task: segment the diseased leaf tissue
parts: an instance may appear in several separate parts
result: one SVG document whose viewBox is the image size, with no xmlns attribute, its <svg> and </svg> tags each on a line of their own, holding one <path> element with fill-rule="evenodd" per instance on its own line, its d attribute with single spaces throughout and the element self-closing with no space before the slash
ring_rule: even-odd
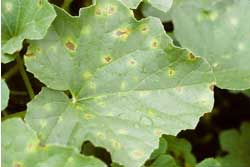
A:
<svg viewBox="0 0 250 167">
<path fill-rule="evenodd" d="M 81 166 L 114 166 L 137 167 L 141 166 L 160 167 L 227 167 L 227 160 L 230 156 L 235 164 L 241 164 L 245 167 L 250 163 L 244 158 L 240 159 L 233 148 L 228 148 L 231 154 L 225 157 L 210 158 L 198 163 L 191 151 L 191 146 L 186 140 L 176 138 L 177 134 L 182 130 L 195 128 L 201 116 L 213 110 L 214 101 L 214 86 L 236 90 L 245 90 L 250 88 L 250 69 L 248 65 L 250 58 L 250 49 L 248 45 L 250 38 L 250 2 L 246 0 L 216 0 L 212 2 L 207 0 L 190 1 L 150 0 L 143 2 L 139 0 L 94 0 L 90 6 L 81 8 L 78 16 L 73 16 L 64 10 L 65 3 L 73 5 L 75 1 L 65 0 L 64 5 L 56 6 L 45 0 L 2 0 L 2 39 L 1 43 L 2 63 L 17 64 L 17 67 L 11 67 L 3 77 L 12 86 L 10 79 L 15 72 L 15 68 L 20 71 L 25 87 L 30 94 L 36 86 L 30 78 L 32 73 L 43 85 L 42 91 L 35 91 L 36 96 L 31 98 L 22 120 L 18 114 L 8 116 L 2 124 L 2 154 L 2 166 L 7 167 L 20 167 L 47 166 L 51 167 L 68 166 L 72 167 Z M 174 34 L 170 37 L 165 31 L 162 23 L 159 18 L 150 16 L 136 21 L 132 8 L 145 9 L 140 7 L 139 3 L 146 3 L 148 7 L 169 18 L 174 23 Z M 112 162 L 108 162 L 97 156 L 93 157 L 82 155 L 85 142 L 90 142 L 96 147 L 101 147 L 107 150 Z M 12 90 L 2 79 L 2 101 L 1 108 L 6 116 L 8 108 L 8 102 Z M 247 124 L 242 124 L 242 140 L 249 136 L 244 136 L 250 129 Z M 174 46 L 171 37 L 179 42 L 181 46 Z M 222 137 L 222 146 L 226 146 L 226 140 Z M 230 141 L 237 146 L 237 140 Z M 231 131 L 231 136 L 239 135 Z"/>
</svg>

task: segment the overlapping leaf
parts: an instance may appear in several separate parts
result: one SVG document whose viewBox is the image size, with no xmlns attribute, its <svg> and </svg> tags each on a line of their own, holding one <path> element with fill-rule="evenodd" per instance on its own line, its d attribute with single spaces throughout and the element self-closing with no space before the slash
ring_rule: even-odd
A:
<svg viewBox="0 0 250 167">
<path fill-rule="evenodd" d="M 38 132 L 41 139 L 46 143 L 57 143 L 74 146 L 80 148 L 83 141 L 89 140 L 97 146 L 105 147 L 110 153 L 114 161 L 130 167 L 141 166 L 158 144 L 159 136 L 163 133 L 175 135 L 182 129 L 193 128 L 198 121 L 200 116 L 211 110 L 213 103 L 213 93 L 209 87 L 213 79 L 211 68 L 201 59 L 190 54 L 185 50 L 173 47 L 170 38 L 166 36 L 160 21 L 154 18 L 150 18 L 137 22 L 126 7 L 117 0 L 109 0 L 105 1 L 97 1 L 97 4 L 81 10 L 80 17 L 72 17 L 57 8 L 57 17 L 45 38 L 40 41 L 32 41 L 25 59 L 28 70 L 43 82 L 50 88 L 58 90 L 69 90 L 73 96 L 71 100 L 62 92 L 45 88 L 28 106 L 28 111 L 26 119 L 33 128 Z"/>
<path fill-rule="evenodd" d="M 52 6 L 45 0 L 2 0 L 1 2 L 2 8 L 1 6 L 2 11 L 1 18 L 2 22 L 1 23 L 2 38 L 1 43 L 2 47 L 1 52 L 2 58 L 2 62 L 6 63 L 13 60 L 15 58 L 12 54 L 17 51 L 20 51 L 22 47 L 22 43 L 24 39 L 30 39 L 34 40 L 43 38 L 47 31 L 47 30 L 54 19 L 56 15 L 54 10 Z"/>
<path fill-rule="evenodd" d="M 9 98 L 9 90 L 7 85 L 5 81 L 3 80 L 1 80 L 1 110 L 5 109 L 7 107 Z"/>
<path fill-rule="evenodd" d="M 196 167 L 222 167 L 220 163 L 215 159 L 211 158 L 210 158 L 203 160 L 203 161 L 196 165 Z"/>
<path fill-rule="evenodd" d="M 165 12 L 169 10 L 170 9 L 173 2 L 173 0 L 147 0 L 146 2 L 153 6 L 155 8 L 156 8 L 161 11 Z M 138 6 L 142 0 L 119 0 L 121 1 L 127 6 L 130 8 L 134 9 L 138 7 Z"/>
<path fill-rule="evenodd" d="M 42 145 L 37 137 L 35 132 L 27 125 L 20 119 L 10 119 L 2 123 L 2 167 L 32 167 L 36 166 L 43 167 L 63 167 L 61 166 L 74 167 L 78 166 L 85 167 L 105 167 L 105 165 L 100 161 L 92 157 L 85 157 L 77 153 L 71 148 L 64 147 L 60 146 L 46 145 Z"/>
<path fill-rule="evenodd" d="M 243 123 L 239 132 L 235 130 L 230 130 L 223 132 L 220 136 L 220 143 L 222 147 L 223 150 L 229 152 L 226 156 L 218 158 L 219 162 L 221 162 L 222 166 L 223 167 L 231 167 L 233 166 L 246 167 L 250 166 L 250 150 L 249 146 L 250 136 L 250 123 Z"/>
<path fill-rule="evenodd" d="M 174 158 L 169 155 L 162 155 L 149 167 L 190 167 L 188 166 L 183 165 L 185 166 L 183 166 L 177 165 L 177 164 L 174 159 Z M 195 167 L 221 167 L 221 164 L 216 160 L 211 158 L 207 158 L 209 159 L 206 159 L 196 165 Z"/>
<path fill-rule="evenodd" d="M 213 69 L 216 79 L 217 85 L 222 88 L 235 89 L 246 89 L 250 87 L 250 68 L 249 64 L 250 60 L 250 49 L 249 45 L 250 37 L 250 24 L 249 20 L 250 16 L 250 0 L 216 0 L 212 2 L 209 0 L 191 0 L 187 1 L 183 0 L 173 11 L 173 18 L 175 29 L 175 35 L 182 45 L 183 47 L 187 47 L 197 55 L 201 56 L 207 59 L 207 60 Z"/>
<path fill-rule="evenodd" d="M 196 160 L 194 156 L 191 151 L 192 151 L 192 147 L 190 143 L 186 140 L 184 139 L 180 139 L 176 137 L 172 136 L 164 136 L 165 140 L 167 141 L 168 145 L 167 153 L 171 155 L 175 160 L 178 165 L 180 166 L 184 165 L 182 166 L 194 167 L 196 163 Z"/>
</svg>

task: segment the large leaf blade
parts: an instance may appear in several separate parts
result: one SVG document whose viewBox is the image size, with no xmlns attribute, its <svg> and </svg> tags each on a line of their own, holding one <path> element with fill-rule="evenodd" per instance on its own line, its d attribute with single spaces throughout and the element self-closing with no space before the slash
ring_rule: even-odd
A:
<svg viewBox="0 0 250 167">
<path fill-rule="evenodd" d="M 116 0 L 98 1 L 96 5 L 81 10 L 80 17 L 72 17 L 57 8 L 57 17 L 45 38 L 40 41 L 32 41 L 27 54 L 33 56 L 26 56 L 25 61 L 28 70 L 33 73 L 50 88 L 58 90 L 69 90 L 73 96 L 70 100 L 62 92 L 44 89 L 38 97 L 29 104 L 26 119 L 37 132 L 44 143 L 57 143 L 65 145 L 72 145 L 79 149 L 83 141 L 89 140 L 95 145 L 105 147 L 111 154 L 114 161 L 131 167 L 142 165 L 158 144 L 159 136 L 164 133 L 175 135 L 182 129 L 193 128 L 198 121 L 200 116 L 211 110 L 213 103 L 213 93 L 209 88 L 214 79 L 213 74 L 208 64 L 200 58 L 194 56 L 187 51 L 173 46 L 170 38 L 166 35 L 160 22 L 154 18 L 149 18 L 139 22 L 134 19 L 129 10 Z"/>
</svg>

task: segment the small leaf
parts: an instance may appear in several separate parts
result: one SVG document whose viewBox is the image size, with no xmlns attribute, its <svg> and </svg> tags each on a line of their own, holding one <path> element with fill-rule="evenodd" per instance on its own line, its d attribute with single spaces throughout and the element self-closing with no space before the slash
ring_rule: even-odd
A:
<svg viewBox="0 0 250 167">
<path fill-rule="evenodd" d="M 55 12 L 52 6 L 45 0 L 2 0 L 1 5 L 2 13 L 1 18 L 2 22 L 1 25 L 2 31 L 1 35 L 2 39 L 1 43 L 2 45 L 1 51 L 2 57 L 2 62 L 7 63 L 15 58 L 12 54 L 16 52 L 21 50 L 22 46 L 23 39 L 31 39 L 33 40 L 42 39 L 46 33 L 50 25 L 56 16 Z"/>
<path fill-rule="evenodd" d="M 187 1 L 183 0 L 174 10 L 172 15 L 173 17 L 175 32 L 177 38 L 183 47 L 188 48 L 196 55 L 206 58 L 208 62 L 213 69 L 214 75 L 216 79 L 216 83 L 220 88 L 235 89 L 243 90 L 244 89 L 250 88 L 250 68 L 249 64 L 250 60 L 250 49 L 249 45 L 250 37 L 250 24 L 249 20 L 250 16 L 250 0 L 214 0 L 212 4 L 210 0 L 189 0 Z"/>
<path fill-rule="evenodd" d="M 250 136 L 250 123 L 243 123 L 240 129 L 240 132 L 235 130 L 228 130 L 224 132 L 220 135 L 220 143 L 223 150 L 228 152 L 227 156 L 217 158 L 218 160 L 222 165 L 222 167 L 230 167 L 234 166 L 241 167 L 249 167 L 250 165 L 250 150 L 249 146 Z"/>
<path fill-rule="evenodd" d="M 167 153 L 171 155 L 176 161 L 176 162 L 179 166 L 183 166 L 184 163 L 184 166 L 192 167 L 195 166 L 196 162 L 196 160 L 193 154 L 192 153 L 192 147 L 190 143 L 186 140 L 184 139 L 180 139 L 174 136 L 165 135 L 164 137 L 168 144 L 168 146 Z"/>
<path fill-rule="evenodd" d="M 60 146 L 50 145 L 45 145 L 39 141 L 34 131 L 20 119 L 9 119 L 2 123 L 2 150 L 4 153 L 2 157 L 2 165 L 8 167 L 12 166 L 15 167 L 35 167 L 33 166 L 60 167 L 64 166 L 71 167 L 77 167 L 75 166 L 88 167 L 92 166 L 95 167 L 103 167 L 107 166 L 100 161 L 92 157 L 86 157 L 82 155 L 77 153 L 71 148 L 64 147 Z"/>
<path fill-rule="evenodd" d="M 178 167 L 174 159 L 169 155 L 164 154 L 166 155 L 162 155 L 151 165 L 149 166 L 151 167 Z"/>
<path fill-rule="evenodd" d="M 8 106 L 9 96 L 9 90 L 7 85 L 5 81 L 3 80 L 1 80 L 1 110 L 3 110 Z"/>
<path fill-rule="evenodd" d="M 55 143 L 73 146 L 80 149 L 83 141 L 89 140 L 96 146 L 104 147 L 110 152 L 114 162 L 131 167 L 137 167 L 143 164 L 149 157 L 152 151 L 158 146 L 159 138 L 163 133 L 175 135 L 182 129 L 194 128 L 198 121 L 200 116 L 210 111 L 213 105 L 213 92 L 209 88 L 213 79 L 212 71 L 206 62 L 199 57 L 191 56 L 187 50 L 174 47 L 171 40 L 165 33 L 160 21 L 155 18 L 148 18 L 138 22 L 134 18 L 129 10 L 117 0 L 98 1 L 96 5 L 80 10 L 80 17 L 72 17 L 56 7 L 57 17 L 43 40 L 37 41 L 30 41 L 30 46 L 27 53 L 34 56 L 25 56 L 25 62 L 28 70 L 54 91 L 46 88 L 28 105 L 28 111 L 25 119 L 38 133 L 41 139 L 47 143 Z M 71 91 L 72 99 L 68 98 L 62 91 Z"/>
<path fill-rule="evenodd" d="M 167 146 L 168 144 L 166 140 L 162 137 L 161 136 L 159 144 L 159 148 L 155 150 L 154 151 L 151 155 L 150 159 L 154 160 L 155 159 L 159 157 L 160 155 L 165 154 L 167 150 Z"/>
<path fill-rule="evenodd" d="M 196 165 L 196 167 L 222 167 L 220 163 L 216 160 L 212 158 L 208 158 L 204 160 L 203 161 Z"/>
</svg>

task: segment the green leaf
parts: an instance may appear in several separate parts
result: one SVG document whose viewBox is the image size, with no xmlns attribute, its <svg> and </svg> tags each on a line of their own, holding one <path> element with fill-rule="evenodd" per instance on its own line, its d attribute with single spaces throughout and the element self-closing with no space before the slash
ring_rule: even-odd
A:
<svg viewBox="0 0 250 167">
<path fill-rule="evenodd" d="M 79 166 L 84 167 L 88 167 L 92 166 L 97 167 L 105 167 L 105 165 L 100 161 L 92 157 L 86 157 L 77 153 L 71 148 L 64 147 L 60 146 L 50 145 L 45 145 L 41 144 L 34 131 L 26 124 L 20 119 L 10 119 L 2 123 L 2 152 L 5 154 L 2 154 L 2 167 L 9 167 L 11 166 L 16 167 L 32 167 L 36 166 L 45 167 L 63 167 L 61 166 L 74 167 Z"/>
<path fill-rule="evenodd" d="M 157 158 L 161 155 L 166 153 L 167 149 L 167 145 L 168 145 L 167 141 L 162 137 L 161 136 L 159 144 L 159 148 L 153 151 L 153 152 L 150 157 L 151 160 L 153 160 Z"/>
<path fill-rule="evenodd" d="M 188 48 L 196 55 L 204 57 L 212 67 L 216 78 L 216 83 L 220 88 L 235 89 L 245 89 L 250 88 L 250 68 L 249 64 L 250 60 L 250 49 L 249 45 L 250 37 L 250 24 L 249 20 L 250 16 L 250 0 L 240 0 L 236 1 L 232 0 L 214 0 L 211 4 L 211 0 L 192 0 L 184 1 L 184 0 L 173 10 L 173 18 L 176 36 L 182 46 Z"/>
<path fill-rule="evenodd" d="M 218 160 L 222 165 L 222 167 L 230 167 L 234 166 L 243 167 L 249 167 L 250 165 L 250 150 L 249 146 L 250 136 L 250 123 L 243 123 L 240 129 L 240 131 L 232 130 L 228 130 L 224 132 L 220 135 L 220 144 L 223 150 L 228 152 L 227 156 L 217 158 Z"/>
<path fill-rule="evenodd" d="M 203 161 L 196 165 L 196 167 L 221 167 L 221 164 L 216 160 L 212 158 L 208 158 L 204 160 Z"/>
<path fill-rule="evenodd" d="M 158 9 L 153 7 L 151 4 L 147 3 L 143 3 L 141 9 L 142 12 L 145 17 L 152 16 L 157 17 L 163 22 L 167 22 L 171 20 L 171 16 L 167 13 L 163 12 L 162 11 Z"/>
<path fill-rule="evenodd" d="M 167 153 L 171 155 L 176 161 L 176 162 L 179 166 L 183 166 L 194 167 L 196 163 L 196 160 L 194 156 L 191 151 L 192 151 L 192 147 L 190 143 L 186 140 L 184 139 L 180 139 L 174 136 L 165 135 L 164 138 L 166 139 L 168 146 Z"/>
<path fill-rule="evenodd" d="M 250 89 L 249 89 L 242 91 L 234 90 L 230 90 L 230 93 L 235 93 L 233 94 L 237 93 L 235 94 L 241 93 L 246 96 L 250 97 Z"/>
<path fill-rule="evenodd" d="M 186 50 L 174 47 L 171 40 L 165 33 L 160 21 L 155 18 L 145 19 L 139 22 L 134 19 L 129 10 L 116 0 L 109 0 L 105 1 L 97 1 L 97 4 L 81 10 L 80 17 L 71 17 L 61 10 L 57 9 L 57 17 L 45 38 L 39 41 L 30 41 L 30 46 L 27 54 L 33 56 L 25 56 L 25 62 L 28 70 L 49 87 L 56 90 L 44 89 L 29 105 L 26 120 L 38 132 L 41 139 L 47 143 L 56 143 L 74 146 L 79 149 L 83 141 L 90 140 L 94 145 L 104 147 L 110 152 L 114 161 L 130 167 L 142 165 L 154 149 L 158 147 L 159 138 L 163 133 L 175 135 L 182 129 L 194 128 L 198 121 L 200 116 L 210 111 L 213 105 L 213 92 L 209 87 L 213 79 L 212 71 L 206 62 L 201 59 L 190 54 Z M 69 91 L 73 96 L 71 100 L 62 92 L 54 90 Z"/>
<path fill-rule="evenodd" d="M 1 80 L 1 110 L 3 110 L 8 106 L 9 94 L 9 90 L 7 85 L 5 81 L 3 80 Z"/>
<path fill-rule="evenodd" d="M 173 0 L 147 0 L 147 4 L 148 3 L 154 7 L 155 8 L 163 12 L 167 12 L 170 9 L 173 2 Z M 143 0 L 119 0 L 121 1 L 129 8 L 136 9 L 141 2 Z"/>
<path fill-rule="evenodd" d="M 2 47 L 1 51 L 2 57 L 2 62 L 7 63 L 15 58 L 12 54 L 16 52 L 21 50 L 22 46 L 23 39 L 30 39 L 34 40 L 41 39 L 46 35 L 47 30 L 56 16 L 55 12 L 52 6 L 45 0 L 2 0 L 1 5 L 2 12 L 1 19 L 2 20 L 1 25 L 2 31 L 1 36 L 2 40 L 1 43 Z"/>
<path fill-rule="evenodd" d="M 151 165 L 149 166 L 151 167 L 178 167 L 174 159 L 169 155 L 164 154 L 166 155 L 162 155 Z"/>
<path fill-rule="evenodd" d="M 173 2 L 173 0 L 148 0 L 146 1 L 154 7 L 154 8 L 158 9 L 163 12 L 167 12 L 171 7 Z"/>
</svg>

